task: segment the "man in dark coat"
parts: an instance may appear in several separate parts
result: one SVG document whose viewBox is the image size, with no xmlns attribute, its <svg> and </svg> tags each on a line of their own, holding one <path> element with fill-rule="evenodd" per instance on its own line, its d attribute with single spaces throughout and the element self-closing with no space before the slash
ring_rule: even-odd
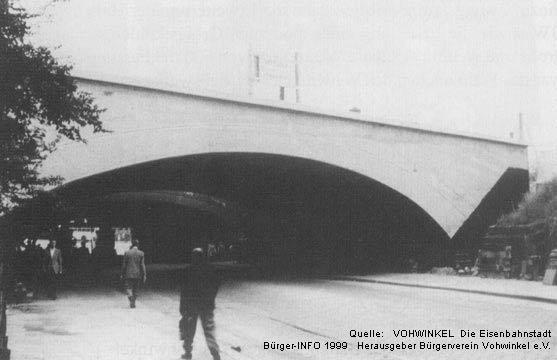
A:
<svg viewBox="0 0 557 360">
<path fill-rule="evenodd" d="M 37 293 L 38 285 L 38 275 L 42 265 L 34 244 L 33 240 L 27 238 L 24 243 L 25 243 L 25 249 L 22 253 L 22 258 L 24 262 L 22 267 L 23 271 L 24 284 L 25 284 L 27 290 L 34 294 L 33 296 L 36 297 Z"/>
<path fill-rule="evenodd" d="M 76 247 L 74 259 L 75 263 L 75 270 L 77 274 L 77 278 L 80 282 L 85 283 L 89 280 L 90 266 L 90 255 L 89 250 L 87 247 L 87 241 L 83 236 L 81 242 L 81 247 L 77 248 Z"/>
<path fill-rule="evenodd" d="M 42 248 L 39 244 L 35 244 L 35 249 L 38 263 L 37 272 L 37 281 L 38 279 L 35 295 L 36 298 L 38 298 L 38 293 L 41 287 L 45 288 L 44 287 L 46 283 L 47 269 L 46 270 L 47 258 L 48 254 L 47 254 L 46 250 Z"/>
<path fill-rule="evenodd" d="M 124 255 L 121 273 L 121 277 L 124 281 L 130 305 L 130 308 L 135 308 L 135 302 L 138 295 L 138 290 L 141 280 L 144 284 L 146 280 L 146 271 L 143 251 L 138 249 L 139 241 L 135 238 L 132 242 L 132 247 L 126 251 Z"/>
<path fill-rule="evenodd" d="M 182 317 L 179 324 L 180 334 L 185 352 L 182 356 L 182 359 L 191 359 L 192 345 L 196 330 L 197 318 L 200 318 L 204 333 L 207 345 L 214 360 L 220 360 L 220 352 L 215 336 L 215 327 L 214 316 L 215 300 L 220 282 L 220 280 L 213 266 L 207 263 L 202 248 L 195 248 L 192 252 L 192 266 L 185 272 L 182 280 L 180 298 L 180 313 Z"/>
</svg>

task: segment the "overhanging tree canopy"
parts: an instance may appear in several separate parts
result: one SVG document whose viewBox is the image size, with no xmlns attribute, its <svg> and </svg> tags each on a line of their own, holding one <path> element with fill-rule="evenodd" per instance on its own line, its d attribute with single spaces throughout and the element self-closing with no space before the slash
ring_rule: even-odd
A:
<svg viewBox="0 0 557 360">
<path fill-rule="evenodd" d="M 29 198 L 49 184 L 55 184 L 62 179 L 55 177 L 40 177 L 38 170 L 42 162 L 50 152 L 55 150 L 57 142 L 62 138 L 78 141 L 84 141 L 81 131 L 85 128 L 91 128 L 93 132 L 105 131 L 99 117 L 103 110 L 96 106 L 90 94 L 79 91 L 70 73 L 71 66 L 59 64 L 47 48 L 34 46 L 27 41 L 30 29 L 27 22 L 30 17 L 24 10 L 7 5 L 5 0 L 0 0 L 0 31 L 0 212 L 0 216 L 25 199 Z"/>
</svg>

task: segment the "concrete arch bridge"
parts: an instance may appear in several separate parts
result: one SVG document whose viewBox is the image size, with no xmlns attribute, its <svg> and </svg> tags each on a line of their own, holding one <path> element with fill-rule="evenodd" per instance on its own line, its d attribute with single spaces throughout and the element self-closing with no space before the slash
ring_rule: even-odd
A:
<svg viewBox="0 0 557 360">
<path fill-rule="evenodd" d="M 527 148 L 524 144 L 463 134 L 454 134 L 367 119 L 357 114 L 323 112 L 297 105 L 177 91 L 78 78 L 78 87 L 93 94 L 101 106 L 107 108 L 102 118 L 110 133 L 89 135 L 87 144 L 65 143 L 48 158 L 42 170 L 45 175 L 55 174 L 64 177 L 65 183 L 55 191 L 76 204 L 89 204 L 101 198 L 120 198 L 102 206 L 112 209 L 112 223 L 132 224 L 155 243 L 166 241 L 178 230 L 181 243 L 191 244 L 201 231 L 190 233 L 193 213 L 208 213 L 192 202 L 153 201 L 153 191 L 174 192 L 178 198 L 185 193 L 200 194 L 246 210 L 252 238 L 281 238 L 266 245 L 253 245 L 252 253 L 270 253 L 269 258 L 313 258 L 316 263 L 335 264 L 345 269 L 354 259 L 365 262 L 388 263 L 397 258 L 415 257 L 430 265 L 441 262 L 456 247 L 472 247 L 476 238 L 504 212 L 510 210 L 528 188 Z M 122 194 L 133 194 L 134 201 L 127 202 Z M 224 231 L 209 237 L 232 236 Z"/>
</svg>

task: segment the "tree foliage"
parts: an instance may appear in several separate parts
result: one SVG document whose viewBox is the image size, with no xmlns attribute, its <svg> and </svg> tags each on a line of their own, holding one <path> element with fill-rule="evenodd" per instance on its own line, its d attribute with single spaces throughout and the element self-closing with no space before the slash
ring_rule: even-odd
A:
<svg viewBox="0 0 557 360">
<path fill-rule="evenodd" d="M 527 194 L 515 210 L 499 219 L 498 224 L 507 226 L 514 225 L 523 225 L 541 221 L 548 221 L 557 217 L 557 178 L 555 178 L 550 181 L 541 185 L 536 191 Z"/>
<path fill-rule="evenodd" d="M 103 110 L 95 104 L 90 94 L 78 90 L 75 82 L 70 74 L 71 66 L 59 64 L 48 48 L 32 46 L 27 39 L 30 34 L 28 22 L 30 17 L 24 9 L 9 7 L 8 11 L 0 11 L 0 104 L 1 108 L 0 131 L 0 216 L 26 198 L 31 197 L 46 186 L 58 183 L 61 179 L 57 177 L 41 177 L 38 170 L 42 162 L 56 147 L 56 143 L 63 138 L 83 142 L 82 132 L 83 128 L 91 128 L 93 132 L 104 131 L 100 116 Z"/>
</svg>

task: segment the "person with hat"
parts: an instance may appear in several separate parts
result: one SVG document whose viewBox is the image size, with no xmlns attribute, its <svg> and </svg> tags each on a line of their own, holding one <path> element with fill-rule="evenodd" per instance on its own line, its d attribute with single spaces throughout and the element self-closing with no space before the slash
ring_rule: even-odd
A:
<svg viewBox="0 0 557 360">
<path fill-rule="evenodd" d="M 192 346 L 198 318 L 200 319 L 208 348 L 214 360 L 220 360 L 220 352 L 219 347 L 216 341 L 214 316 L 215 300 L 220 283 L 219 277 L 214 267 L 206 261 L 205 254 L 201 248 L 196 248 L 192 250 L 191 261 L 192 265 L 184 273 L 181 285 L 180 298 L 180 313 L 182 317 L 179 323 L 180 335 L 185 352 L 182 356 L 182 359 L 192 359 Z"/>
</svg>

